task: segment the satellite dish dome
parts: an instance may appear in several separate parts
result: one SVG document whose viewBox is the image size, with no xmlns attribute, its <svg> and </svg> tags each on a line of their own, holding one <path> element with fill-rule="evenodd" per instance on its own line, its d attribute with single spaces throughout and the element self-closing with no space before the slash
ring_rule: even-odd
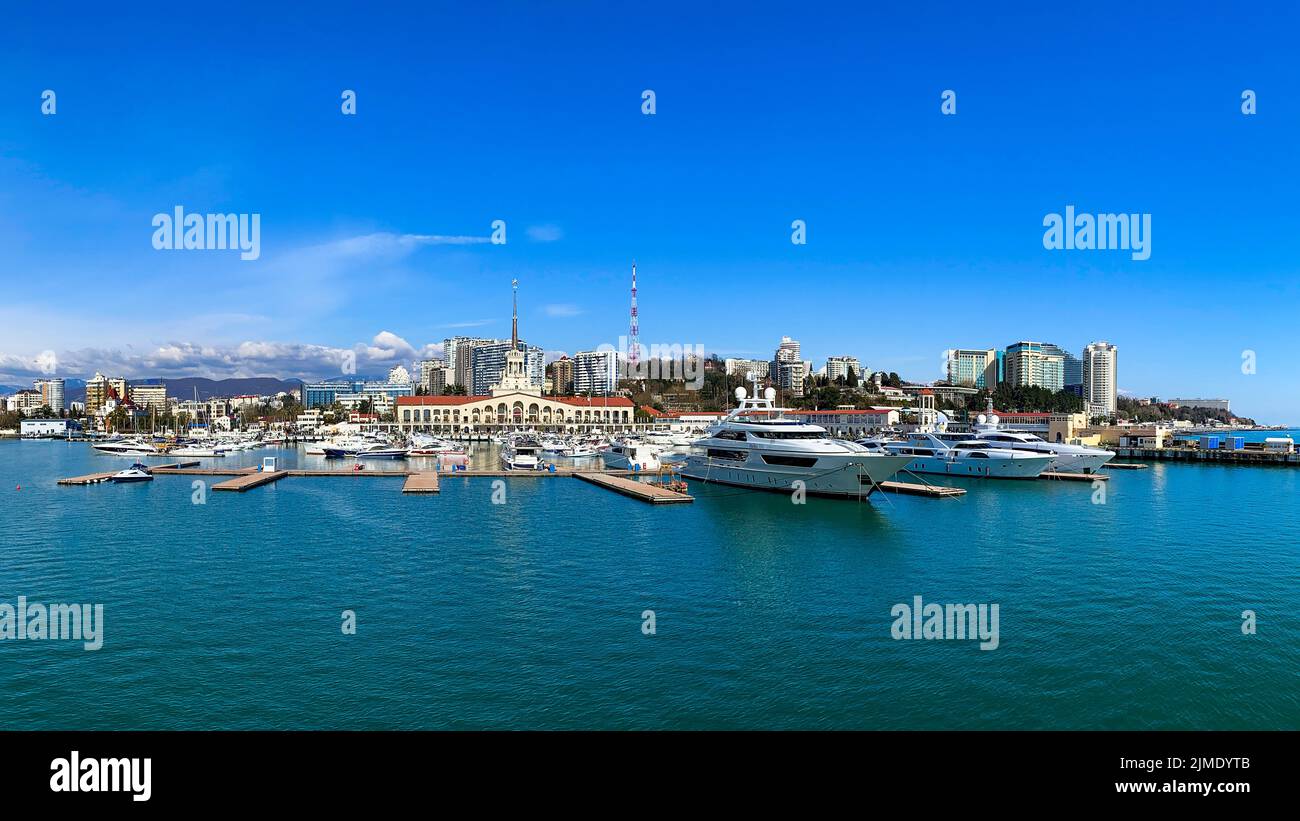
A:
<svg viewBox="0 0 1300 821">
<path fill-rule="evenodd" d="M 742 400 L 746 398 L 747 393 L 745 388 L 742 386 L 735 389 L 735 396 L 738 400 Z"/>
<path fill-rule="evenodd" d="M 764 392 L 764 396 L 767 400 L 771 401 L 776 398 L 776 392 L 774 388 L 768 387 Z"/>
<path fill-rule="evenodd" d="M 983 425 L 987 423 L 987 418 L 985 414 L 979 414 L 977 417 L 977 424 Z"/>
<path fill-rule="evenodd" d="M 996 414 L 989 416 L 989 423 L 995 426 L 999 424 L 999 418 Z"/>
</svg>

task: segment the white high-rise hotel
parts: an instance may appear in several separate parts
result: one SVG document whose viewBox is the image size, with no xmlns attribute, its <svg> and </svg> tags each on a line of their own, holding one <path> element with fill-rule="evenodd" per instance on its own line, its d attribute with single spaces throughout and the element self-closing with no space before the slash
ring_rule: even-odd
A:
<svg viewBox="0 0 1300 821">
<path fill-rule="evenodd" d="M 1084 347 L 1082 360 L 1084 400 L 1086 410 L 1090 416 L 1106 415 L 1113 416 L 1116 410 L 1117 390 L 1116 372 L 1117 360 L 1117 347 L 1105 341 L 1096 341 Z"/>
</svg>

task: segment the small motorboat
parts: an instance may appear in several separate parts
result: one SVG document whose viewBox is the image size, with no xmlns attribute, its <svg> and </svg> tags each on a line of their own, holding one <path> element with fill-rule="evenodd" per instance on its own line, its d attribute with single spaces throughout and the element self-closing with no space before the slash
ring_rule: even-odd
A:
<svg viewBox="0 0 1300 821">
<path fill-rule="evenodd" d="M 115 474 L 111 477 L 111 481 L 115 483 L 124 483 L 150 481 L 154 478 L 150 470 L 143 464 L 136 462 L 130 467 Z"/>
<path fill-rule="evenodd" d="M 407 458 L 408 452 L 407 448 L 397 447 L 392 447 L 376 444 L 359 451 L 355 454 L 356 458 L 369 459 L 388 459 L 395 460 Z"/>
</svg>

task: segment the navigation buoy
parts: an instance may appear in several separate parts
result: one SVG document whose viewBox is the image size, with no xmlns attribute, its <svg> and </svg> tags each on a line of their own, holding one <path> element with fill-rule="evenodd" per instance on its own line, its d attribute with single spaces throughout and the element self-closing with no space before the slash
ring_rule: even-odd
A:
<svg viewBox="0 0 1300 821">
<path fill-rule="evenodd" d="M 21 484 L 20 484 L 16 486 L 16 491 L 21 491 Z"/>
</svg>

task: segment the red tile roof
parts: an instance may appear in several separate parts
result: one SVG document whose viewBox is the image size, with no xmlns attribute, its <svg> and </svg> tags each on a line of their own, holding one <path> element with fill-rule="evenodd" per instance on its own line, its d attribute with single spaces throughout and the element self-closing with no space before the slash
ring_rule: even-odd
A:
<svg viewBox="0 0 1300 821">
<path fill-rule="evenodd" d="M 669 415 L 649 405 L 641 405 L 640 410 L 653 418 L 661 418 Z"/>
<path fill-rule="evenodd" d="M 426 405 L 457 406 L 481 401 L 503 400 L 507 397 L 477 396 L 400 396 L 395 399 L 398 406 Z M 571 396 L 542 396 L 540 397 L 529 397 L 542 401 L 546 401 L 581 407 L 608 408 L 626 408 L 633 407 L 633 403 L 625 397 L 595 397 L 591 398 Z"/>
</svg>

